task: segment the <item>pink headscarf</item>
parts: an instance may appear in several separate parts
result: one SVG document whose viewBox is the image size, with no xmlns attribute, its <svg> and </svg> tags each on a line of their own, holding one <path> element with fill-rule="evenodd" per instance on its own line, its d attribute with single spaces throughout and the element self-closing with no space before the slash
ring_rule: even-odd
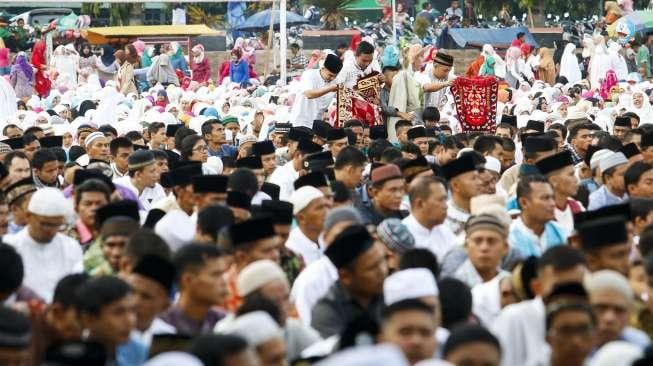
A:
<svg viewBox="0 0 653 366">
<path fill-rule="evenodd" d="M 531 51 L 531 47 L 527 44 L 525 43 L 521 45 L 520 48 L 522 55 L 523 56 L 527 56 L 529 55 Z"/>
<path fill-rule="evenodd" d="M 138 56 L 142 56 L 144 52 L 145 48 L 145 42 L 144 42 L 140 40 L 136 40 L 138 41 L 134 41 L 132 44 L 136 50 L 138 54 Z"/>
<path fill-rule="evenodd" d="M 606 76 L 604 80 L 601 84 L 600 91 L 600 96 L 605 100 L 609 99 L 610 93 L 610 89 L 611 91 L 612 87 L 618 84 L 618 79 L 615 71 L 611 69 L 606 73 Z"/>
</svg>

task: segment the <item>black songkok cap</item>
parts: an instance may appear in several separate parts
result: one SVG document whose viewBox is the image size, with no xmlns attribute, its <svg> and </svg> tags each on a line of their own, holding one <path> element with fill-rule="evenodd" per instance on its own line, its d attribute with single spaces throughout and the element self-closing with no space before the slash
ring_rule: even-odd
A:
<svg viewBox="0 0 653 366">
<path fill-rule="evenodd" d="M 166 212 L 160 209 L 154 208 L 149 211 L 145 220 L 143 227 L 146 228 L 154 229 L 155 226 L 158 222 L 160 220 L 166 215 Z"/>
<path fill-rule="evenodd" d="M 168 260 L 156 255 L 144 255 L 137 263 L 133 269 L 133 273 L 146 277 L 158 283 L 170 294 L 175 280 L 175 267 L 170 260 Z"/>
<path fill-rule="evenodd" d="M 300 177 L 294 181 L 293 185 L 295 190 L 296 190 L 304 186 L 312 186 L 316 188 L 325 187 L 329 186 L 326 175 L 320 171 L 315 171 L 317 172 L 312 172 Z"/>
<path fill-rule="evenodd" d="M 614 122 L 614 126 L 625 127 L 631 128 L 631 122 L 629 117 L 623 116 L 618 116 L 620 117 L 616 117 Z"/>
<path fill-rule="evenodd" d="M 370 127 L 370 139 L 372 140 L 383 139 L 387 139 L 388 137 L 387 129 L 385 125 L 378 125 Z"/>
<path fill-rule="evenodd" d="M 352 225 L 342 231 L 325 250 L 325 254 L 334 265 L 338 269 L 342 268 L 353 262 L 361 255 L 373 246 L 374 242 L 373 239 L 365 227 L 361 225 Z"/>
<path fill-rule="evenodd" d="M 535 165 L 536 165 L 541 174 L 546 175 L 557 170 L 564 168 L 568 166 L 573 166 L 573 161 L 572 156 L 570 151 L 566 150 L 548 157 L 538 161 Z"/>
<path fill-rule="evenodd" d="M 273 183 L 268 182 L 264 182 L 261 186 L 260 190 L 265 193 L 269 195 L 271 199 L 276 201 L 279 200 L 280 194 L 280 186 Z"/>
<path fill-rule="evenodd" d="M 299 127 L 292 127 L 289 132 L 288 135 L 288 139 L 291 140 L 295 141 L 299 141 L 302 139 L 306 139 L 311 140 L 314 134 L 313 131 L 306 127 L 301 126 Z"/>
<path fill-rule="evenodd" d="M 476 164 L 471 154 L 464 154 L 464 155 L 442 166 L 442 170 L 445 177 L 448 181 L 460 175 L 468 172 L 477 170 Z"/>
<path fill-rule="evenodd" d="M 0 347 L 5 348 L 23 348 L 29 346 L 31 342 L 31 325 L 29 320 L 22 314 L 8 307 L 2 306 L 0 309 Z"/>
<path fill-rule="evenodd" d="M 138 205 L 135 201 L 129 200 L 121 200 L 123 201 L 112 202 L 99 208 L 96 212 L 95 217 L 96 217 L 95 224 L 99 229 L 105 221 L 111 218 L 120 216 L 130 218 L 140 224 L 140 218 Z"/>
<path fill-rule="evenodd" d="M 641 153 L 636 144 L 634 143 L 630 143 L 623 146 L 622 147 L 619 151 L 623 153 L 626 157 L 626 158 L 630 159 L 630 158 L 638 155 L 641 154 Z"/>
<path fill-rule="evenodd" d="M 150 165 L 155 164 L 155 160 L 154 155 L 151 151 L 147 150 L 137 150 L 131 154 L 128 158 L 128 169 L 131 171 L 135 171 L 146 167 Z"/>
<path fill-rule="evenodd" d="M 325 140 L 328 138 L 328 134 L 331 129 L 333 129 L 333 127 L 329 124 L 328 123 L 321 120 L 314 120 L 313 123 L 313 130 L 315 134 L 316 135 Z"/>
<path fill-rule="evenodd" d="M 173 188 L 174 186 L 174 184 L 170 175 L 169 172 L 162 172 L 160 176 L 160 185 L 164 188 Z"/>
<path fill-rule="evenodd" d="M 46 136 L 40 139 L 39 140 L 39 141 L 41 148 L 47 148 L 62 147 L 63 143 L 63 136 Z"/>
<path fill-rule="evenodd" d="M 628 235 L 623 217 L 619 216 L 613 216 L 586 221 L 578 228 L 583 250 L 588 250 L 599 249 L 605 247 L 627 243 Z"/>
<path fill-rule="evenodd" d="M 523 148 L 525 152 L 532 153 L 541 152 L 554 150 L 556 148 L 556 144 L 555 140 L 550 137 L 544 136 L 535 136 L 533 137 L 526 137 L 523 141 Z"/>
<path fill-rule="evenodd" d="M 272 141 L 268 140 L 264 140 L 266 141 L 259 141 L 253 144 L 252 149 L 254 155 L 261 156 L 265 155 L 274 154 L 276 150 Z"/>
<path fill-rule="evenodd" d="M 407 131 L 407 137 L 409 140 L 413 140 L 417 138 L 423 137 L 427 137 L 426 127 L 422 126 L 416 126 L 414 127 L 413 127 Z"/>
<path fill-rule="evenodd" d="M 169 137 L 174 137 L 176 133 L 180 128 L 184 126 L 183 124 L 170 124 L 166 126 L 166 136 Z"/>
<path fill-rule="evenodd" d="M 89 365 L 104 365 L 107 361 L 107 355 L 104 345 L 98 342 L 92 341 L 67 341 L 53 344 L 46 351 L 45 360 L 44 365 L 51 365 L 85 366 Z"/>
<path fill-rule="evenodd" d="M 433 62 L 445 66 L 449 66 L 449 67 L 453 66 L 454 61 L 453 57 L 442 52 L 438 52 L 433 59 Z"/>
<path fill-rule="evenodd" d="M 261 160 L 260 156 L 249 156 L 237 160 L 235 165 L 239 168 L 248 168 L 254 170 L 263 169 L 262 161 Z"/>
<path fill-rule="evenodd" d="M 428 162 L 424 156 L 420 156 L 414 159 L 409 160 L 402 164 L 400 164 L 400 168 L 403 176 L 407 178 L 413 177 L 418 174 L 422 172 L 426 171 L 430 169 Z"/>
<path fill-rule="evenodd" d="M 335 74 L 338 74 L 341 70 L 343 66 L 343 64 L 339 57 L 333 54 L 328 54 L 324 62 L 324 67 L 331 72 Z"/>
<path fill-rule="evenodd" d="M 212 175 L 202 175 L 194 176 L 192 180 L 193 188 L 194 193 L 227 193 L 228 176 L 222 175 L 210 174 Z"/>
<path fill-rule="evenodd" d="M 504 114 L 503 116 L 502 114 L 501 121 L 499 122 L 504 123 L 510 125 L 516 128 L 517 128 L 517 117 L 513 115 L 508 115 Z"/>
<path fill-rule="evenodd" d="M 261 217 L 252 218 L 243 222 L 234 224 L 229 227 L 229 235 L 233 246 L 237 247 L 239 245 L 253 242 L 259 240 L 275 236 L 276 234 L 273 225 L 273 220 L 268 216 L 259 216 Z"/>
<path fill-rule="evenodd" d="M 288 133 L 292 127 L 292 124 L 290 123 L 275 123 L 274 126 L 274 133 Z"/>
<path fill-rule="evenodd" d="M 534 130 L 540 132 L 544 132 L 545 126 L 544 122 L 540 121 L 533 120 L 529 120 L 526 125 L 525 129 L 528 130 Z"/>
<path fill-rule="evenodd" d="M 202 175 L 202 164 L 199 162 L 180 162 L 177 167 L 169 171 L 168 175 L 173 186 L 185 186 L 191 184 L 194 176 Z"/>
<path fill-rule="evenodd" d="M 237 191 L 228 191 L 226 200 L 227 206 L 232 207 L 239 208 L 247 210 L 250 210 L 252 197 L 244 193 Z"/>
<path fill-rule="evenodd" d="M 589 211 L 585 211 L 574 214 L 573 220 L 574 222 L 574 226 L 577 230 L 584 222 L 595 220 L 597 219 L 617 216 L 621 217 L 625 221 L 631 221 L 632 215 L 630 203 L 621 203 L 623 204 L 618 204 L 606 206 L 598 209 Z"/>
<path fill-rule="evenodd" d="M 261 213 L 269 215 L 271 217 L 275 224 L 286 225 L 291 225 L 293 218 L 293 206 L 290 202 L 275 200 L 263 200 L 261 204 Z"/>
<path fill-rule="evenodd" d="M 323 151 L 323 147 L 318 144 L 313 142 L 309 139 L 301 139 L 298 143 L 297 149 L 303 154 L 311 154 Z"/>
<path fill-rule="evenodd" d="M 334 165 L 334 161 L 332 153 L 329 151 L 321 151 L 314 153 L 308 154 L 304 159 L 304 167 L 309 169 L 313 162 L 318 162 L 322 161 L 327 162 L 326 166 L 330 165 Z"/>
<path fill-rule="evenodd" d="M 7 139 L 0 142 L 7 144 L 14 150 L 23 149 L 25 146 L 22 136 L 18 138 L 15 138 Z"/>
<path fill-rule="evenodd" d="M 327 141 L 333 141 L 342 139 L 347 138 L 347 134 L 343 128 L 333 128 L 328 131 L 327 136 Z"/>
<path fill-rule="evenodd" d="M 12 205 L 16 200 L 26 195 L 27 194 L 35 192 L 37 189 L 32 178 L 26 178 L 21 180 L 14 183 L 5 189 L 4 194 L 8 205 Z"/>
<path fill-rule="evenodd" d="M 96 179 L 106 183 L 112 193 L 115 189 L 115 186 L 109 177 L 103 174 L 101 170 L 97 169 L 77 169 L 74 173 L 73 182 L 73 186 L 77 186 L 81 184 L 90 179 Z"/>
<path fill-rule="evenodd" d="M 650 132 L 643 134 L 641 138 L 641 148 L 644 149 L 650 146 L 653 146 L 653 132 Z"/>
</svg>

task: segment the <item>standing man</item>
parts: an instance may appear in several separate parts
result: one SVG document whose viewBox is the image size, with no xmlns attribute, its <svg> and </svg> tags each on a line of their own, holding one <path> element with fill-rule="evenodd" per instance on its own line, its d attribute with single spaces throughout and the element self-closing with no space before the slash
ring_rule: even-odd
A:
<svg viewBox="0 0 653 366">
<path fill-rule="evenodd" d="M 290 113 L 289 120 L 292 121 L 294 126 L 303 126 L 311 128 L 314 120 L 321 119 L 322 115 L 326 110 L 334 97 L 333 92 L 337 91 L 338 85 L 334 82 L 343 67 L 342 62 L 336 55 L 329 54 L 326 58 L 322 67 L 318 69 L 306 70 L 302 75 L 300 81 L 300 91 L 297 95 L 293 106 Z"/>
<path fill-rule="evenodd" d="M 424 84 L 422 88 L 424 92 L 424 107 L 434 107 L 442 111 L 451 96 L 449 92 L 449 88 L 453 83 L 453 78 L 450 74 L 454 61 L 453 57 L 442 52 L 438 52 L 433 60 L 432 66 L 427 73 L 429 79 L 428 83 Z"/>
<path fill-rule="evenodd" d="M 352 89 L 360 78 L 368 75 L 375 71 L 377 72 L 382 71 L 375 68 L 373 63 L 374 59 L 374 53 L 375 49 L 373 45 L 365 41 L 361 41 L 358 45 L 355 52 L 355 57 L 352 59 L 346 59 L 346 63 L 344 63 L 341 71 L 337 78 L 338 84 L 342 84 L 346 87 Z"/>
</svg>

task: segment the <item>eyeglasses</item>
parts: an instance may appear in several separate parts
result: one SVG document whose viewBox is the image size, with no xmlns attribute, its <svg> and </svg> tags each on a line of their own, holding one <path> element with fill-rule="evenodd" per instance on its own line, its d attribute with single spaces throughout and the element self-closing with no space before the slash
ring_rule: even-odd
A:
<svg viewBox="0 0 653 366">
<path fill-rule="evenodd" d="M 204 152 L 208 151 L 208 146 L 206 145 L 201 145 L 191 149 L 194 151 L 200 152 Z"/>
</svg>

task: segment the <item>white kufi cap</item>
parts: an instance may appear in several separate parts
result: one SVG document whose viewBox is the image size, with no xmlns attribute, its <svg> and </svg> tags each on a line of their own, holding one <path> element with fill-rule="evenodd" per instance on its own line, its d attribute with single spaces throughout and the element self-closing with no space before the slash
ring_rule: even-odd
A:
<svg viewBox="0 0 653 366">
<path fill-rule="evenodd" d="M 435 297 L 439 295 L 439 290 L 432 272 L 424 268 L 412 268 L 396 272 L 386 278 L 383 285 L 384 301 L 387 306 L 397 302 L 409 299 L 416 299 L 424 297 Z"/>
</svg>

